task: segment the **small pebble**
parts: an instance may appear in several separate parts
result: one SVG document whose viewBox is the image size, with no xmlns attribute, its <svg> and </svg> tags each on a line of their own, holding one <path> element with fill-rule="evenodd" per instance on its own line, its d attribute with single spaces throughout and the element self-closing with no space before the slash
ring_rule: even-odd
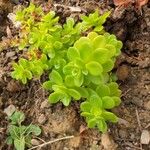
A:
<svg viewBox="0 0 150 150">
<path fill-rule="evenodd" d="M 13 51 L 9 52 L 7 52 L 6 55 L 7 58 L 15 56 L 15 52 Z"/>
<path fill-rule="evenodd" d="M 4 109 L 4 111 L 7 115 L 9 117 L 14 113 L 16 109 L 14 105 L 9 105 L 8 107 Z"/>
<path fill-rule="evenodd" d="M 35 146 L 40 145 L 40 144 L 39 140 L 35 139 L 32 139 L 31 142 L 32 145 Z"/>
<path fill-rule="evenodd" d="M 150 142 L 150 134 L 148 130 L 143 130 L 141 136 L 141 144 L 143 144 L 148 145 Z"/>
<path fill-rule="evenodd" d="M 145 103 L 144 106 L 147 110 L 150 110 L 150 101 L 149 101 Z"/>
<path fill-rule="evenodd" d="M 41 114 L 38 119 L 38 121 L 40 124 L 44 124 L 46 122 L 46 118 L 44 114 Z"/>
<path fill-rule="evenodd" d="M 124 125 L 126 127 L 130 127 L 130 123 L 127 121 L 121 118 L 119 118 L 118 123 L 120 125 Z"/>
<path fill-rule="evenodd" d="M 49 108 L 50 106 L 50 102 L 49 104 L 48 100 L 43 101 L 41 104 L 41 108 L 40 106 L 41 109 L 45 108 Z"/>
<path fill-rule="evenodd" d="M 117 145 L 108 133 L 104 133 L 103 135 L 102 133 L 101 142 L 101 143 L 105 150 L 116 150 L 117 146 Z"/>
<path fill-rule="evenodd" d="M 128 78 L 129 74 L 129 67 L 128 66 L 123 64 L 124 65 L 119 66 L 116 73 L 119 80 L 122 81 L 126 80 Z"/>
</svg>

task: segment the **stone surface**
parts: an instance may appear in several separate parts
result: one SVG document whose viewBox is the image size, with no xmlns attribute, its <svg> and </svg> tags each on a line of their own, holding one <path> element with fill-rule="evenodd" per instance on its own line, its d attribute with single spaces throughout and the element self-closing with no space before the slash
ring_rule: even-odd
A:
<svg viewBox="0 0 150 150">
<path fill-rule="evenodd" d="M 40 144 L 39 140 L 35 139 L 32 139 L 31 142 L 32 145 L 35 146 L 39 145 Z"/>
<path fill-rule="evenodd" d="M 4 111 L 7 115 L 8 117 L 12 115 L 15 111 L 16 109 L 14 105 L 9 105 L 8 107 L 4 109 Z"/>
<path fill-rule="evenodd" d="M 143 130 L 141 136 L 141 144 L 143 144 L 148 145 L 150 142 L 150 134 L 148 130 Z"/>
<path fill-rule="evenodd" d="M 101 143 L 104 149 L 107 150 L 116 150 L 117 149 L 117 145 L 108 133 L 104 133 L 103 135 L 102 133 L 101 142 Z"/>
<path fill-rule="evenodd" d="M 46 122 L 46 118 L 44 114 L 41 114 L 38 119 L 38 121 L 40 124 L 44 124 Z"/>
<path fill-rule="evenodd" d="M 50 102 L 49 104 L 48 100 L 43 101 L 41 104 L 41 108 L 40 106 L 41 109 L 45 108 L 49 108 L 50 106 Z"/>
<path fill-rule="evenodd" d="M 15 56 L 15 52 L 13 51 L 9 51 L 11 52 L 7 52 L 6 55 L 7 58 Z"/>
</svg>

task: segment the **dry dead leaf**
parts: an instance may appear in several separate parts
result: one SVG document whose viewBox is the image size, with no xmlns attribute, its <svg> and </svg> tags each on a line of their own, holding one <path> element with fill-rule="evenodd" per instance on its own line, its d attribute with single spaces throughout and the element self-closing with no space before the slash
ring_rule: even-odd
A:
<svg viewBox="0 0 150 150">
<path fill-rule="evenodd" d="M 79 130 L 79 134 L 81 134 L 89 128 L 85 127 L 87 126 L 81 125 Z"/>
<path fill-rule="evenodd" d="M 8 25 L 6 28 L 7 38 L 11 38 L 12 37 L 12 33 Z"/>
<path fill-rule="evenodd" d="M 131 0 L 112 0 L 114 1 L 114 5 L 117 6 L 127 5 L 133 1 Z"/>
<path fill-rule="evenodd" d="M 146 5 L 147 4 L 149 0 L 136 0 L 136 7 L 140 10 L 142 6 Z"/>
</svg>

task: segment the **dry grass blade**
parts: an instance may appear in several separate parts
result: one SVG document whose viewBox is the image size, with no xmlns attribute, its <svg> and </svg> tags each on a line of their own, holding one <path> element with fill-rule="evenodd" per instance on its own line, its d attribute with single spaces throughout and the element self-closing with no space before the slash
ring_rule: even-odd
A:
<svg viewBox="0 0 150 150">
<path fill-rule="evenodd" d="M 74 138 L 74 136 L 68 136 L 60 138 L 47 142 L 44 142 L 44 143 L 33 147 L 28 149 L 29 150 L 30 150 L 43 147 L 50 144 L 63 140 Z"/>
</svg>

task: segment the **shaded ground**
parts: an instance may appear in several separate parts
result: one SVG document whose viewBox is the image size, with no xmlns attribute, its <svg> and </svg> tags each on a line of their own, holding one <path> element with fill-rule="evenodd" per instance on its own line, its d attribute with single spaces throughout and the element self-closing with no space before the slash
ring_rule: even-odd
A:
<svg viewBox="0 0 150 150">
<path fill-rule="evenodd" d="M 116 125 L 109 124 L 109 132 L 117 146 L 116 150 L 136 150 L 141 149 L 146 150 L 150 150 L 150 145 L 140 145 L 141 132 L 145 129 L 150 131 L 150 3 L 145 6 L 142 11 L 142 15 L 134 10 L 133 6 L 128 6 L 126 9 L 114 11 L 114 6 L 112 2 L 104 3 L 103 0 L 97 1 L 75 1 L 64 1 L 62 6 L 53 7 L 62 19 L 61 18 L 62 23 L 66 16 L 78 16 L 79 13 L 73 13 L 67 6 L 75 6 L 77 5 L 81 7 L 83 11 L 91 12 L 97 7 L 101 12 L 112 9 L 112 17 L 105 23 L 106 30 L 114 34 L 123 41 L 124 45 L 122 51 L 122 55 L 118 58 L 117 67 L 117 73 L 120 80 L 119 82 L 122 93 L 122 102 L 121 106 L 113 110 L 121 119 Z M 48 93 L 41 88 L 42 79 L 39 81 L 31 81 L 28 85 L 24 86 L 15 81 L 10 78 L 11 67 L 11 63 L 13 60 L 17 60 L 19 54 L 16 53 L 14 49 L 6 49 L 0 53 L 0 149 L 6 150 L 9 149 L 14 149 L 5 145 L 5 140 L 7 136 L 7 127 L 8 123 L 6 115 L 3 110 L 12 104 L 19 110 L 23 111 L 27 118 L 25 123 L 27 124 L 32 122 L 39 125 L 42 129 L 42 135 L 40 138 L 47 141 L 62 137 L 66 135 L 75 135 L 75 138 L 55 143 L 41 149 L 63 150 L 71 150 L 75 149 L 84 150 L 99 150 L 103 149 L 101 143 L 101 134 L 96 130 L 85 130 L 81 136 L 80 132 L 86 125 L 83 118 L 80 117 L 79 112 L 79 103 L 72 103 L 70 107 L 65 107 L 60 104 L 53 106 L 47 103 L 46 97 Z M 0 29 L 0 37 L 5 36 L 6 26 L 5 13 L 1 13 L 2 18 L 2 22 Z M 56 2 L 62 5 L 62 2 Z"/>
</svg>

